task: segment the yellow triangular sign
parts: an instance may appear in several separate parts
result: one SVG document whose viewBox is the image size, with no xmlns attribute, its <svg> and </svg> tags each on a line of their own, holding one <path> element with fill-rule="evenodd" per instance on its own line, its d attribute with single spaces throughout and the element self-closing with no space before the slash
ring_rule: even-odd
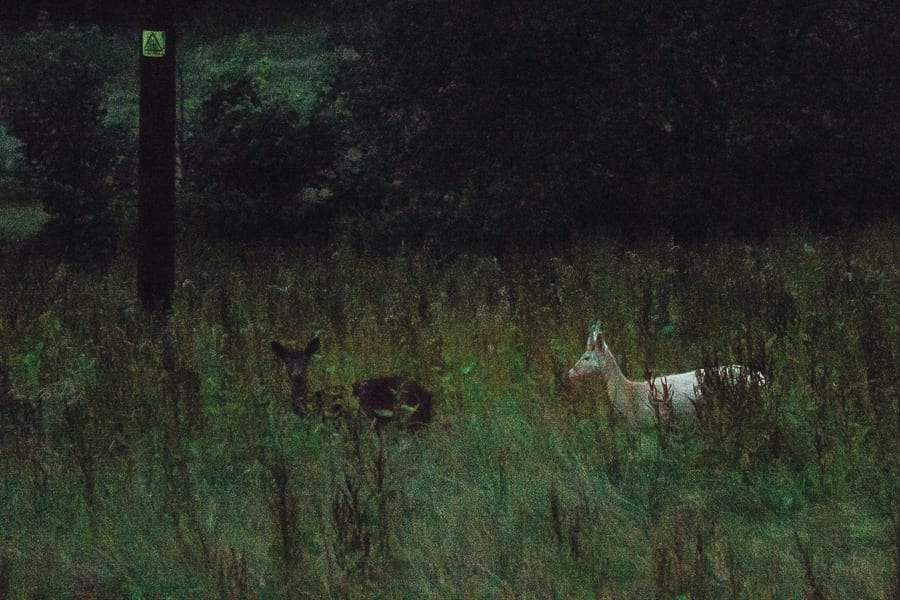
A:
<svg viewBox="0 0 900 600">
<path fill-rule="evenodd" d="M 144 30 L 142 37 L 142 54 L 146 57 L 165 57 L 165 31 L 152 31 Z"/>
</svg>

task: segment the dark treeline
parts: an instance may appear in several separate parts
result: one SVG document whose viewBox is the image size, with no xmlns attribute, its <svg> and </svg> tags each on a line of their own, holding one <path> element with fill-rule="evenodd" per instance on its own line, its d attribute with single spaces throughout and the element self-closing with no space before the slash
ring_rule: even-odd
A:
<svg viewBox="0 0 900 600">
<path fill-rule="evenodd" d="M 894 211 L 900 154 L 898 112 L 892 108 L 900 90 L 897 10 L 888 2 L 604 2 L 573 0 L 561 3 L 369 2 L 346 0 L 341 14 L 356 16 L 344 23 L 342 40 L 361 51 L 361 59 L 345 72 L 339 86 L 350 90 L 352 111 L 372 139 L 381 140 L 383 172 L 390 179 L 415 181 L 414 187 L 436 193 L 451 190 L 480 199 L 479 218 L 495 219 L 493 230 L 523 236 L 599 226 L 638 233 L 663 228 L 687 237 L 720 228 L 753 235 L 798 218 L 828 229 Z"/>
<path fill-rule="evenodd" d="M 353 146 L 363 158 L 349 170 L 335 172 L 332 214 L 379 215 L 379 225 L 401 237 L 432 236 L 436 230 L 465 243 L 533 242 L 598 230 L 635 235 L 664 231 L 686 239 L 724 232 L 756 236 L 798 221 L 829 230 L 895 214 L 900 180 L 900 113 L 895 108 L 900 92 L 900 17 L 893 2 L 827 0 L 800 2 L 612 2 L 591 0 L 504 3 L 457 0 L 332 0 L 296 6 L 286 1 L 226 2 L 180 2 L 181 20 L 229 26 L 270 25 L 307 17 L 328 24 L 331 44 L 351 49 L 325 103 L 342 109 L 315 123 L 335 145 L 334 157 Z M 27 22 L 44 9 L 52 22 L 131 22 L 139 3 L 48 1 L 10 4 L 5 16 Z"/>
</svg>

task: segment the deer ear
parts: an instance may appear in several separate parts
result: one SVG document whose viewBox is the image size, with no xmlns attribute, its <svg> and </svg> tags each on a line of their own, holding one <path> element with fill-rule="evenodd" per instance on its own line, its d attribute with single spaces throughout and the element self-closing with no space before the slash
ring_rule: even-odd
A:
<svg viewBox="0 0 900 600">
<path fill-rule="evenodd" d="M 283 346 L 276 341 L 272 341 L 271 348 L 274 354 L 280 359 L 284 359 L 285 354 L 287 352 Z"/>
<path fill-rule="evenodd" d="M 313 355 L 319 350 L 320 346 L 320 340 L 318 336 L 310 341 L 304 350 L 304 354 L 308 357 Z"/>
<path fill-rule="evenodd" d="M 597 322 L 591 328 L 587 342 L 587 349 L 591 350 L 596 348 L 599 335 L 599 322 Z"/>
</svg>

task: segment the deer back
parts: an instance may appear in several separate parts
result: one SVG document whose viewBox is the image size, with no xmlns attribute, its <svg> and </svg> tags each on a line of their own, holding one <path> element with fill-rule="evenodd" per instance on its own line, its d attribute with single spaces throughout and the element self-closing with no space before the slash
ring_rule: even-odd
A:
<svg viewBox="0 0 900 600">
<path fill-rule="evenodd" d="M 415 429 L 430 423 L 432 415 L 432 395 L 414 380 L 396 376 L 363 380 L 353 384 L 353 394 L 358 398 L 360 409 L 366 417 L 381 420 L 403 419 L 403 411 L 412 410 L 408 417 L 409 426 Z"/>
</svg>

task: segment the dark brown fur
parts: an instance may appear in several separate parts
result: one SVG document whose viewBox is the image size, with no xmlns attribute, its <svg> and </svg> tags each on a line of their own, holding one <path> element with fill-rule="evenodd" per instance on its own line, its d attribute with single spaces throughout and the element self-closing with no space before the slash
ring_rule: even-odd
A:
<svg viewBox="0 0 900 600">
<path fill-rule="evenodd" d="M 396 420 L 398 416 L 413 430 L 417 430 L 431 422 L 433 396 L 416 381 L 400 376 L 390 376 L 363 380 L 353 383 L 352 392 L 358 401 L 360 410 L 367 419 L 376 419 L 376 427 L 379 431 L 385 423 Z M 274 354 L 285 363 L 289 379 L 292 385 L 292 409 L 299 415 L 306 414 L 311 398 L 318 411 L 324 411 L 326 391 L 310 393 L 308 388 L 307 371 L 309 360 L 319 349 L 319 339 L 314 337 L 304 350 L 288 350 L 274 340 L 271 345 Z M 406 418 L 401 415 L 408 414 Z"/>
</svg>

